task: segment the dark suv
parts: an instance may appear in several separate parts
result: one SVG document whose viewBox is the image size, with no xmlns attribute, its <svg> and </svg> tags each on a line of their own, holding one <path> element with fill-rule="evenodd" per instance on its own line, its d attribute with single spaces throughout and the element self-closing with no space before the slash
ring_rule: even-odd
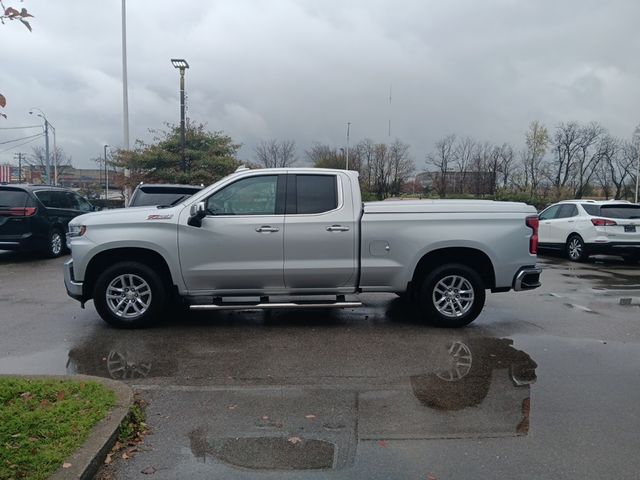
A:
<svg viewBox="0 0 640 480">
<path fill-rule="evenodd" d="M 65 234 L 69 221 L 76 216 L 96 210 L 86 199 L 74 192 L 65 188 L 42 185 L 0 185 L 0 250 L 23 250 L 40 251 L 51 257 L 57 257 L 65 251 Z"/>
<path fill-rule="evenodd" d="M 173 205 L 194 194 L 203 188 L 202 186 L 197 186 L 177 184 L 141 184 L 137 186 L 132 195 L 128 207 L 166 205 Z"/>
</svg>

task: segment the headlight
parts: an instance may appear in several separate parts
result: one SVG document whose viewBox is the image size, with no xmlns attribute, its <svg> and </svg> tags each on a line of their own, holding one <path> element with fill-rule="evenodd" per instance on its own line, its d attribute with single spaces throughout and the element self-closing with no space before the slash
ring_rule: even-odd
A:
<svg viewBox="0 0 640 480">
<path fill-rule="evenodd" d="M 67 238 L 70 238 L 82 236 L 86 231 L 86 226 L 84 225 L 70 224 L 69 223 L 68 228 Z"/>
</svg>

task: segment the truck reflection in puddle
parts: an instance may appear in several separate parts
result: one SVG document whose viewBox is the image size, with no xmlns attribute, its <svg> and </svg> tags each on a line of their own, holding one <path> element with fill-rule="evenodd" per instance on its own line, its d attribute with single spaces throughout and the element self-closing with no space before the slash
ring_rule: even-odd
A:
<svg viewBox="0 0 640 480">
<path fill-rule="evenodd" d="M 528 354 L 513 347 L 512 340 L 465 332 L 430 330 L 428 334 L 417 334 L 408 329 L 376 325 L 358 330 L 314 329 L 315 338 L 303 337 L 292 352 L 287 343 L 288 329 L 267 329 L 256 335 L 238 336 L 239 328 L 225 327 L 222 331 L 178 330 L 167 345 L 166 333 L 141 332 L 134 337 L 125 332 L 110 332 L 111 339 L 94 338 L 69 352 L 69 371 L 134 381 L 141 385 L 153 382 L 154 378 L 170 378 L 173 384 L 215 386 L 206 401 L 206 415 L 194 415 L 185 439 L 196 461 L 253 470 L 316 470 L 339 469 L 353 464 L 359 444 L 366 442 L 446 438 L 483 438 L 527 435 L 529 430 L 530 386 L 536 379 L 536 364 Z M 362 345 L 367 345 L 367 356 L 357 352 Z M 380 330 L 386 329 L 385 342 L 380 343 Z M 354 352 L 345 351 L 344 343 L 353 345 Z M 376 331 L 376 337 L 366 338 L 371 330 Z"/>
</svg>

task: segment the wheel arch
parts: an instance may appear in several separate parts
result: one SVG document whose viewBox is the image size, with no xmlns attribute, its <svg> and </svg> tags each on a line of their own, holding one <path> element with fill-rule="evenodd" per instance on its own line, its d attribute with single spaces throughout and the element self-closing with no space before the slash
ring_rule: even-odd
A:
<svg viewBox="0 0 640 480">
<path fill-rule="evenodd" d="M 174 283 L 169 266 L 165 258 L 157 252 L 149 249 L 137 247 L 121 247 L 102 251 L 95 255 L 89 262 L 86 268 L 83 286 L 83 295 L 85 299 L 89 299 L 93 297 L 93 292 L 97 278 L 103 270 L 117 262 L 126 261 L 135 261 L 146 265 L 156 271 L 161 278 L 166 288 L 170 290 L 174 289 Z"/>
<path fill-rule="evenodd" d="M 495 288 L 495 271 L 491 260 L 487 254 L 480 250 L 468 247 L 447 247 L 430 251 L 423 256 L 417 264 L 413 274 L 411 282 L 412 286 L 419 286 L 421 280 L 425 278 L 426 274 L 431 270 L 445 264 L 454 263 L 466 265 L 475 270 L 483 281 L 485 289 L 490 289 Z"/>
</svg>

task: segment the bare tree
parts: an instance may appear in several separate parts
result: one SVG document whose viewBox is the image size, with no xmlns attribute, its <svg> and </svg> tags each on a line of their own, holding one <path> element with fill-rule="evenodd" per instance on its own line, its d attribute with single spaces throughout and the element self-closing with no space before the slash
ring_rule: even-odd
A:
<svg viewBox="0 0 640 480">
<path fill-rule="evenodd" d="M 553 145 L 556 155 L 552 168 L 553 172 L 553 176 L 552 180 L 557 192 L 558 198 L 563 187 L 571 180 L 575 161 L 580 148 L 581 140 L 581 128 L 577 122 L 562 122 L 556 127 L 553 138 Z"/>
<path fill-rule="evenodd" d="M 574 198 L 582 198 L 587 188 L 602 157 L 600 151 L 601 145 L 599 141 L 602 136 L 606 134 L 606 130 L 595 121 L 581 128 L 580 129 L 580 147 L 577 152 L 575 166 L 575 179 Z"/>
<path fill-rule="evenodd" d="M 466 137 L 457 141 L 453 151 L 453 161 L 457 170 L 460 174 L 458 178 L 459 182 L 459 193 L 463 193 L 467 182 L 466 183 L 467 174 L 473 159 L 477 147 L 477 143 L 469 137 Z"/>
<path fill-rule="evenodd" d="M 506 188 L 509 184 L 513 172 L 514 164 L 514 152 L 512 146 L 506 143 L 499 147 L 498 154 L 499 158 L 498 171 L 501 176 L 501 187 Z"/>
<path fill-rule="evenodd" d="M 525 177 L 528 181 L 532 198 L 536 194 L 542 178 L 545 172 L 544 158 L 549 144 L 549 137 L 547 129 L 541 122 L 535 120 L 530 123 L 526 135 L 526 149 L 522 158 L 524 163 Z"/>
<path fill-rule="evenodd" d="M 260 164 L 267 168 L 282 168 L 292 166 L 297 160 L 295 149 L 295 141 L 291 140 L 283 140 L 272 139 L 265 141 L 261 141 L 255 149 L 256 158 L 259 164 Z"/>
<path fill-rule="evenodd" d="M 455 134 L 450 134 L 436 141 L 434 145 L 434 152 L 427 155 L 426 161 L 427 165 L 432 165 L 437 169 L 439 173 L 438 177 L 434 179 L 434 188 L 440 197 L 446 197 L 447 191 L 447 173 L 453 160 L 453 151 L 456 140 Z"/>
<path fill-rule="evenodd" d="M 390 195 L 399 195 L 402 186 L 413 172 L 415 167 L 413 160 L 409 157 L 409 145 L 402 142 L 397 139 L 388 147 L 389 172 L 390 176 L 387 189 Z"/>
<path fill-rule="evenodd" d="M 71 157 L 67 155 L 61 147 L 56 146 L 55 150 L 50 150 L 50 164 L 52 173 L 56 170 L 59 177 L 63 175 L 72 165 L 72 161 Z M 27 156 L 25 160 L 27 164 L 35 167 L 42 171 L 46 171 L 46 152 L 44 148 L 40 146 L 32 147 L 32 151 L 31 155 Z"/>
</svg>

